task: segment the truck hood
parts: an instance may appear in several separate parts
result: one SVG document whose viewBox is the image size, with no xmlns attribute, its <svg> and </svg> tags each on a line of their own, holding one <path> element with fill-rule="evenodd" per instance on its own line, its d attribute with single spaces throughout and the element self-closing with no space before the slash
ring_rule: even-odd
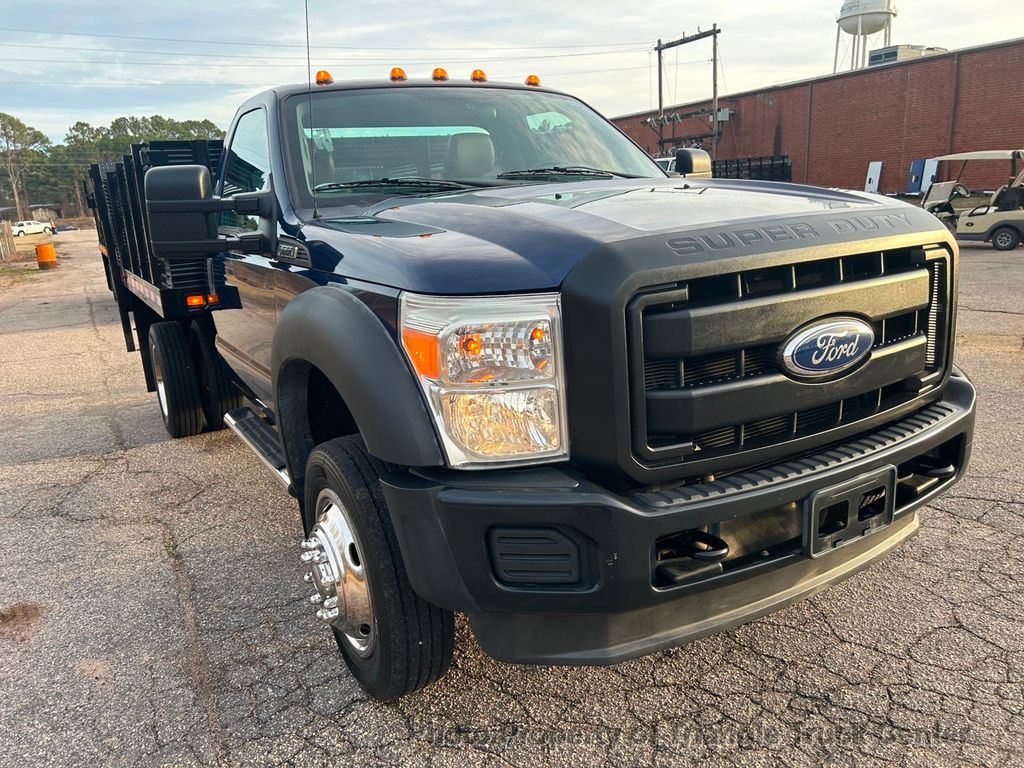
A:
<svg viewBox="0 0 1024 768">
<path fill-rule="evenodd" d="M 707 259 L 710 252 L 720 256 L 730 249 L 754 249 L 784 241 L 861 239 L 942 228 L 932 216 L 911 205 L 868 194 L 770 182 L 674 179 L 619 179 L 486 188 L 427 197 L 391 198 L 350 216 L 328 216 L 303 225 L 302 235 L 310 246 L 314 266 L 347 277 L 417 292 L 454 295 L 537 291 L 557 288 L 578 261 L 604 246 L 629 247 L 629 241 L 660 241 L 683 261 Z"/>
</svg>

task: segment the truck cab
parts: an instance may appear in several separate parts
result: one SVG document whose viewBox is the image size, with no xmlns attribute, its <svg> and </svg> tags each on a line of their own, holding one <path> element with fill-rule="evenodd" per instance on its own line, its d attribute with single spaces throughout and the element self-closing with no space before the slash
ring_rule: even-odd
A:
<svg viewBox="0 0 1024 768">
<path fill-rule="evenodd" d="M 956 482 L 970 455 L 975 389 L 953 363 L 958 250 L 948 230 L 922 209 L 872 195 L 769 182 L 670 177 L 613 125 L 576 98 L 538 85 L 491 84 L 483 77 L 410 81 L 398 70 L 387 80 L 274 88 L 242 104 L 222 147 L 136 148 L 120 167 L 93 169 L 90 200 L 95 202 L 109 280 L 170 434 L 180 438 L 226 425 L 248 444 L 297 502 L 312 610 L 334 634 L 346 664 L 371 695 L 393 699 L 440 678 L 451 660 L 453 612 L 465 613 L 484 651 L 503 661 L 546 664 L 609 664 L 678 644 L 755 619 L 867 567 L 916 533 L 917 509 Z"/>
</svg>

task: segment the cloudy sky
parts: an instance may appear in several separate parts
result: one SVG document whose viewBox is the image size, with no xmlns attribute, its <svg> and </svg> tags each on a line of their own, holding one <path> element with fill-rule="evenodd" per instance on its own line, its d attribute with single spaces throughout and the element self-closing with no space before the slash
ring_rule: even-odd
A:
<svg viewBox="0 0 1024 768">
<path fill-rule="evenodd" d="M 362 0 L 358 2 L 309 0 L 313 69 L 328 68 L 337 79 L 384 77 L 392 65 L 405 66 L 411 77 L 426 76 L 434 66 L 446 66 L 454 78 L 464 78 L 478 65 L 493 79 L 519 80 L 534 72 L 548 85 L 578 94 L 608 116 L 648 109 L 656 103 L 654 59 L 650 49 L 657 38 L 671 39 L 719 24 L 724 29 L 720 39 L 722 93 L 728 93 L 824 74 L 832 70 L 838 0 L 728 0 L 724 2 L 703 0 L 519 0 L 512 2 L 477 0 Z M 120 115 L 158 113 L 177 118 L 208 118 L 225 127 L 242 97 L 275 84 L 306 80 L 302 0 L 190 0 L 129 4 L 121 0 L 47 0 L 26 13 L 0 13 L 0 111 L 11 112 L 58 141 L 77 119 L 100 125 Z M 1024 35 L 1024 4 L 1016 0 L 897 0 L 899 14 L 894 23 L 893 42 L 961 48 Z M 710 41 L 702 41 L 665 53 L 665 92 L 667 105 L 710 95 Z"/>
</svg>

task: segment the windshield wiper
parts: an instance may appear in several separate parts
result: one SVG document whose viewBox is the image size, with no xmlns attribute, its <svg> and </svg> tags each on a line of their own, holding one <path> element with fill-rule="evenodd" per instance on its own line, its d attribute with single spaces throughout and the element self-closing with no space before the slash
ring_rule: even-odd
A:
<svg viewBox="0 0 1024 768">
<path fill-rule="evenodd" d="M 386 178 L 348 181 L 344 182 L 331 182 L 317 185 L 314 189 L 315 192 L 378 187 L 383 188 L 403 187 L 410 188 L 428 188 L 440 191 L 468 189 L 473 188 L 469 185 L 450 180 L 425 178 L 426 177 L 398 177 Z"/>
<path fill-rule="evenodd" d="M 625 178 L 636 178 L 638 176 L 584 166 L 548 166 L 536 168 L 505 171 L 497 174 L 497 178 L 502 179 L 506 178 L 510 179 L 528 177 L 571 176 L 581 176 L 599 178 L 610 178 L 614 177 Z"/>
</svg>

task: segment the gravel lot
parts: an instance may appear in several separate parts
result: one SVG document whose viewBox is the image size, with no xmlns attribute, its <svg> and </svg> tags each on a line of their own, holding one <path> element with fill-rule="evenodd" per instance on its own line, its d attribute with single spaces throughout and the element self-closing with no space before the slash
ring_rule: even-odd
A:
<svg viewBox="0 0 1024 768">
<path fill-rule="evenodd" d="M 91 231 L 58 235 L 61 269 L 0 280 L 0 699 L 0 766 L 242 764 L 660 766 L 696 763 L 804 766 L 1024 766 L 1024 645 L 1019 619 L 1024 609 L 1024 496 L 1021 392 L 1024 381 L 1024 249 L 1004 255 L 985 247 L 964 249 L 957 359 L 981 391 L 971 475 L 923 514 L 922 532 L 904 549 L 844 584 L 763 620 L 676 650 L 603 669 L 509 667 L 485 658 L 461 622 L 454 668 L 441 683 L 390 706 L 364 699 L 309 606 L 297 556 L 300 530 L 295 506 L 255 458 L 227 431 L 171 442 L 162 428 L 154 396 L 146 394 L 138 356 L 126 353 Z"/>
</svg>

